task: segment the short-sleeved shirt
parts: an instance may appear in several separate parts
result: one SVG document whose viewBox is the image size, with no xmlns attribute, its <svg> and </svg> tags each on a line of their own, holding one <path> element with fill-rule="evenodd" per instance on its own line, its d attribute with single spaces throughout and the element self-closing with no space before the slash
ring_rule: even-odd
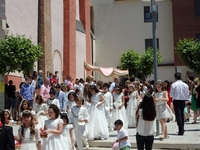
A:
<svg viewBox="0 0 200 150">
<path fill-rule="evenodd" d="M 128 134 L 127 130 L 126 130 L 122 127 L 118 132 L 117 138 L 120 139 L 121 139 L 127 136 L 128 138 Z M 120 148 L 123 148 L 127 146 L 131 146 L 129 139 L 121 141 L 120 140 L 119 146 L 120 144 Z"/>
</svg>

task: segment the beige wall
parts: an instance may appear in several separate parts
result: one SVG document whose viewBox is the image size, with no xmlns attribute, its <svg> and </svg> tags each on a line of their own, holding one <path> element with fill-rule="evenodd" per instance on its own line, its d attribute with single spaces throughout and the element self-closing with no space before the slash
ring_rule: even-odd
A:
<svg viewBox="0 0 200 150">
<path fill-rule="evenodd" d="M 60 82 L 62 82 L 61 80 L 62 78 L 63 68 L 62 64 L 63 60 L 63 26 L 63 0 L 51 0 L 51 14 L 52 22 L 51 20 L 52 26 L 52 51 L 54 71 L 53 74 L 55 71 L 59 71 L 59 76 Z"/>
<path fill-rule="evenodd" d="M 99 66 L 106 67 L 117 67 L 119 64 L 119 58 L 122 52 L 126 51 L 127 48 L 132 48 L 142 54 L 145 50 L 145 39 L 152 38 L 152 23 L 144 23 L 144 6 L 149 6 L 150 3 L 137 0 L 126 0 L 122 1 L 104 0 L 100 1 L 96 0 L 91 0 L 91 5 L 94 6 L 94 26 L 96 41 L 95 64 Z M 161 52 L 162 56 L 163 63 L 174 63 L 173 40 L 172 12 L 172 5 L 170 0 L 166 0 L 158 3 L 158 14 L 157 31 L 156 35 L 159 40 L 159 48 Z M 165 70 L 171 74 L 174 69 L 172 69 L 169 67 L 165 67 Z M 161 79 L 163 74 L 160 74 L 160 67 L 159 69 L 159 76 Z M 113 80 L 111 79 L 106 79 L 102 77 L 103 80 Z M 174 78 L 172 73 L 172 78 L 169 77 L 169 80 Z M 165 78 L 165 76 L 162 77 Z"/>
<path fill-rule="evenodd" d="M 32 41 L 36 43 L 37 43 L 38 37 L 38 0 L 19 0 L 21 1 L 6 0 L 6 14 L 7 22 L 9 26 L 8 32 L 11 34 L 15 35 L 17 34 L 24 35 L 28 38 L 31 37 Z M 22 73 L 14 72 L 9 74 L 22 77 L 23 76 Z M 35 63 L 34 69 L 37 69 L 37 63 Z"/>
<path fill-rule="evenodd" d="M 6 13 L 7 21 L 9 25 L 9 33 L 15 35 L 17 34 L 24 35 L 27 37 L 31 37 L 33 42 L 36 42 L 37 44 L 38 35 L 37 31 L 38 27 L 38 0 L 19 0 L 21 1 L 6 0 Z"/>
</svg>

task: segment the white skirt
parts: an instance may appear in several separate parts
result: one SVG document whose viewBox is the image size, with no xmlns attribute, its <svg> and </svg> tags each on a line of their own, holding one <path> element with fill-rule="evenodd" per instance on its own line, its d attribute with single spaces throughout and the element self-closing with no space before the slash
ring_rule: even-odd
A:
<svg viewBox="0 0 200 150">
<path fill-rule="evenodd" d="M 48 136 L 47 138 L 43 140 L 42 150 L 65 150 L 67 149 L 66 145 L 67 146 L 65 139 L 63 135 L 59 135 L 51 134 L 53 135 L 48 135 Z"/>
<path fill-rule="evenodd" d="M 47 115 L 37 115 L 38 122 L 37 126 L 39 128 L 37 129 L 44 128 L 44 124 L 45 120 L 48 120 L 49 119 Z"/>
<path fill-rule="evenodd" d="M 90 119 L 88 124 L 87 125 L 88 130 L 89 130 L 88 134 L 88 138 L 89 140 L 93 140 L 97 138 L 98 140 L 98 138 L 102 138 L 107 139 L 109 137 L 109 133 L 107 120 L 105 116 L 104 110 L 103 109 L 101 110 L 95 106 L 98 106 L 93 104 L 92 104 L 89 109 Z M 100 107 L 102 107 L 101 105 Z"/>
<path fill-rule="evenodd" d="M 136 118 L 135 120 L 136 117 L 135 112 L 136 114 L 137 104 L 136 102 L 138 101 L 135 99 L 129 99 L 129 103 L 126 110 L 127 119 L 128 123 L 128 127 L 136 127 Z"/>
<path fill-rule="evenodd" d="M 126 111 L 124 105 L 121 109 L 117 109 L 119 108 L 115 106 L 116 107 L 113 111 L 113 120 L 114 122 L 119 119 L 123 122 L 123 126 L 126 130 L 128 127 L 128 123 L 126 113 Z"/>
<path fill-rule="evenodd" d="M 164 119 L 165 117 L 165 119 L 169 118 L 173 118 L 174 115 L 173 114 L 171 110 L 167 104 L 165 103 L 166 104 L 156 105 L 156 119 L 159 120 Z"/>
<path fill-rule="evenodd" d="M 28 143 L 22 143 L 20 148 L 18 149 L 21 150 L 38 150 L 36 142 L 30 142 Z"/>
</svg>

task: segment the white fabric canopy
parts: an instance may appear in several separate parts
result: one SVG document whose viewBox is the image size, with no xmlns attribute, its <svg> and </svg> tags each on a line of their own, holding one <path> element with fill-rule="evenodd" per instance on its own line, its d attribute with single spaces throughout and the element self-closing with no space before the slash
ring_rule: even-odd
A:
<svg viewBox="0 0 200 150">
<path fill-rule="evenodd" d="M 128 70 L 121 70 L 111 67 L 106 68 L 102 67 L 93 66 L 85 62 L 84 63 L 84 68 L 89 71 L 93 71 L 100 72 L 103 76 L 107 77 L 111 77 L 115 75 L 121 76 L 126 75 L 130 74 L 129 73 Z"/>
</svg>

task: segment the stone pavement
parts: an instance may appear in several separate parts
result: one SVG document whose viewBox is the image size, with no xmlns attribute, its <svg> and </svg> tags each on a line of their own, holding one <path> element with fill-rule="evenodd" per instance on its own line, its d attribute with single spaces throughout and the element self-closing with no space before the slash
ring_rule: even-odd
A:
<svg viewBox="0 0 200 150">
<path fill-rule="evenodd" d="M 200 119 L 198 119 L 198 123 L 196 124 L 191 124 L 192 120 L 192 116 L 190 119 L 191 121 L 185 123 L 185 132 L 184 136 L 177 136 L 176 134 L 178 130 L 177 131 L 177 127 L 176 122 L 172 121 L 168 123 L 167 124 L 169 136 L 169 139 L 166 139 L 162 141 L 159 141 L 159 136 L 156 136 L 154 142 L 153 148 L 156 150 L 162 149 L 181 150 L 200 150 Z M 110 132 L 110 136 L 109 139 L 105 140 L 99 140 L 91 141 L 89 142 L 90 146 L 90 149 L 88 150 L 111 150 L 111 146 L 112 142 L 116 140 L 117 132 L 118 131 L 112 131 L 114 132 Z M 135 150 L 137 149 L 136 142 L 135 133 L 136 135 L 136 129 L 134 128 L 130 129 L 128 129 L 130 140 L 132 147 L 132 149 L 130 150 Z M 20 127 L 16 125 L 14 125 L 14 134 L 17 134 L 17 129 Z"/>
<path fill-rule="evenodd" d="M 168 128 L 169 138 L 162 141 L 159 140 L 159 136 L 156 136 L 154 142 L 153 148 L 156 149 L 169 149 L 176 150 L 174 149 L 189 150 L 195 150 L 200 149 L 200 120 L 198 120 L 198 124 L 191 124 L 192 121 L 188 122 L 185 123 L 185 131 L 184 136 L 178 136 L 176 135 L 178 130 L 176 122 L 172 121 L 168 123 L 166 123 Z M 115 131 L 110 133 L 110 138 L 106 140 L 100 141 L 94 141 L 90 142 L 90 146 L 93 147 L 110 147 L 111 144 L 116 138 L 117 131 Z M 135 139 L 136 129 L 134 128 L 132 129 L 128 129 L 130 140 L 133 150 L 137 148 L 136 143 L 136 137 Z M 161 133 L 161 129 L 160 127 L 160 131 Z M 192 119 L 192 118 L 193 117 L 189 118 Z"/>
</svg>

